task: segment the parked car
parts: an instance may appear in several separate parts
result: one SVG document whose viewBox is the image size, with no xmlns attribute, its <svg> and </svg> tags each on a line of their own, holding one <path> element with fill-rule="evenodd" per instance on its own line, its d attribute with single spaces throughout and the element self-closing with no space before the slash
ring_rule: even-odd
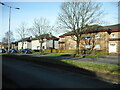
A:
<svg viewBox="0 0 120 90">
<path fill-rule="evenodd" d="M 13 49 L 11 49 L 10 48 L 9 53 L 17 53 L 17 50 Z"/>
<path fill-rule="evenodd" d="M 4 49 L 0 49 L 0 53 L 6 53 L 6 50 Z"/>
<path fill-rule="evenodd" d="M 33 52 L 29 49 L 22 49 L 21 52 L 27 54 L 31 54 Z"/>
</svg>

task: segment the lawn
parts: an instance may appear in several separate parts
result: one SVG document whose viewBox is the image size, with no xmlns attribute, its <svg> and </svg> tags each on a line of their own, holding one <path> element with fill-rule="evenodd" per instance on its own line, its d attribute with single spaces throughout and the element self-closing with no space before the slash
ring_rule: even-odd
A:
<svg viewBox="0 0 120 90">
<path fill-rule="evenodd" d="M 71 54 L 59 53 L 50 53 L 42 52 L 44 53 L 38 52 L 34 52 L 33 54 L 48 55 L 59 56 L 68 56 L 75 57 L 73 56 L 77 57 L 81 57 L 92 58 L 100 58 L 100 56 L 88 55 L 79 55 Z"/>
<path fill-rule="evenodd" d="M 116 74 L 114 73 L 119 74 L 120 72 L 120 66 L 114 65 L 105 64 L 101 64 L 89 62 L 84 62 L 69 60 L 61 60 L 61 61 L 75 66 L 89 70 L 100 72 L 105 73 L 109 73 L 112 74 L 110 73 Z"/>
<path fill-rule="evenodd" d="M 0 55 L 5 55 L 7 53 L 0 53 Z"/>
<path fill-rule="evenodd" d="M 37 54 L 44 55 L 51 55 L 58 56 L 65 55 L 67 54 L 59 53 L 52 53 L 40 52 L 33 52 L 33 54 Z"/>
</svg>

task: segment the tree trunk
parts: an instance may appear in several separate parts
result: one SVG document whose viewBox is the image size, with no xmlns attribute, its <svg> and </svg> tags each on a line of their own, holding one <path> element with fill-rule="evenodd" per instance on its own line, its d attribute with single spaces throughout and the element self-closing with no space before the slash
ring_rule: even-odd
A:
<svg viewBox="0 0 120 90">
<path fill-rule="evenodd" d="M 80 41 L 77 40 L 76 43 L 77 43 L 76 50 L 76 54 L 79 54 L 79 47 Z"/>
<path fill-rule="evenodd" d="M 43 52 L 42 47 L 42 41 L 40 44 L 40 52 Z"/>
<path fill-rule="evenodd" d="M 40 47 L 40 52 L 43 52 L 42 45 L 43 44 L 42 40 L 40 41 L 39 39 Z"/>
<path fill-rule="evenodd" d="M 20 49 L 23 49 L 24 41 L 22 41 L 22 48 Z"/>
</svg>

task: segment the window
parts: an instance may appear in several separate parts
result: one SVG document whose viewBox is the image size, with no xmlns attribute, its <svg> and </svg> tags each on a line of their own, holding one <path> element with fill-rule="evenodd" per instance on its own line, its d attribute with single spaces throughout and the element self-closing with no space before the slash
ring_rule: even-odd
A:
<svg viewBox="0 0 120 90">
<path fill-rule="evenodd" d="M 37 46 L 37 49 L 41 48 L 39 47 L 41 46 Z"/>
<path fill-rule="evenodd" d="M 90 39 L 90 35 L 87 35 L 85 39 Z"/>
<path fill-rule="evenodd" d="M 112 46 L 115 46 L 114 42 L 113 44 L 109 44 Z"/>
<path fill-rule="evenodd" d="M 69 45 L 70 50 L 72 47 L 72 45 Z"/>
<path fill-rule="evenodd" d="M 95 46 L 96 50 L 97 48 L 100 49 L 100 44 L 96 44 Z"/>
<path fill-rule="evenodd" d="M 74 48 L 76 49 L 77 44 L 76 46 L 75 44 Z"/>
<path fill-rule="evenodd" d="M 117 36 L 115 34 L 111 34 L 113 39 L 114 38 Z"/>
<path fill-rule="evenodd" d="M 96 35 L 95 36 L 96 39 L 100 38 L 100 34 L 98 34 Z"/>
<path fill-rule="evenodd" d="M 72 37 L 70 35 L 69 40 L 72 40 Z"/>
<path fill-rule="evenodd" d="M 77 40 L 77 38 L 78 37 L 74 36 L 74 39 Z"/>
<path fill-rule="evenodd" d="M 86 45 L 87 50 L 88 49 L 92 47 L 90 45 Z"/>
</svg>

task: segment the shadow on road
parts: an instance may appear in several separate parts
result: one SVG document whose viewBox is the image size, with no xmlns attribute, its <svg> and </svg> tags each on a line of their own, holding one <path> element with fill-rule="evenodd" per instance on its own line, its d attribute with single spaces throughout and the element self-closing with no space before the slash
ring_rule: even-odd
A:
<svg viewBox="0 0 120 90">
<path fill-rule="evenodd" d="M 65 70 L 70 71 L 81 74 L 87 75 L 92 77 L 96 78 L 100 79 L 99 78 L 96 74 L 96 73 L 82 68 L 75 66 L 74 65 L 63 62 L 59 59 L 53 59 L 52 57 L 52 59 L 48 57 L 37 57 L 22 55 L 18 56 L 12 55 L 3 55 L 3 60 L 5 56 L 6 57 L 13 58 L 16 60 L 20 60 L 30 62 L 37 64 L 44 65 L 44 66 L 56 68 Z M 8 81 L 7 80 L 4 76 L 3 79 L 3 88 L 5 88 L 6 82 L 4 82 L 4 81 Z M 102 81 L 100 82 L 106 83 L 108 82 Z M 113 84 L 107 83 L 111 85 Z M 15 86 L 17 86 L 16 84 Z M 3 69 L 4 71 L 4 68 Z"/>
</svg>

